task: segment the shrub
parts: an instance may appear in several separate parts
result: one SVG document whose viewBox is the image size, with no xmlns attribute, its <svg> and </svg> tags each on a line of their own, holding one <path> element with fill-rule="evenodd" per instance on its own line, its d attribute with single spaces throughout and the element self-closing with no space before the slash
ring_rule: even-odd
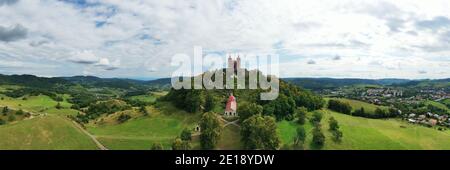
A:
<svg viewBox="0 0 450 170">
<path fill-rule="evenodd" d="M 181 132 L 180 138 L 184 141 L 188 141 L 192 140 L 192 134 L 191 130 L 190 130 L 186 128 Z"/>
<path fill-rule="evenodd" d="M 312 140 L 313 144 L 319 148 L 323 147 L 323 146 L 325 142 L 325 137 L 321 129 L 321 125 L 320 124 L 316 124 L 314 127 L 313 132 L 313 138 Z"/>
<path fill-rule="evenodd" d="M 152 150 L 163 150 L 163 147 L 161 143 L 153 143 L 151 149 Z"/>
<path fill-rule="evenodd" d="M 120 122 L 118 123 L 122 123 L 125 122 L 131 118 L 132 117 L 126 114 L 120 114 L 120 116 L 116 119 Z"/>
<path fill-rule="evenodd" d="M 315 111 L 312 116 L 311 121 L 310 119 L 311 123 L 316 124 L 316 123 L 320 123 L 320 122 L 322 118 L 322 113 L 318 111 Z"/>
</svg>

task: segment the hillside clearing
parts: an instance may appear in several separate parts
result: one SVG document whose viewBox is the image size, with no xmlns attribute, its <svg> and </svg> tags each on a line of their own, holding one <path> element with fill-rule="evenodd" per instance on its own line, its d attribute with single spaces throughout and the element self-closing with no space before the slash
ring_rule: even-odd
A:
<svg viewBox="0 0 450 170">
<path fill-rule="evenodd" d="M 90 125 L 87 129 L 91 134 L 95 135 L 100 142 L 110 149 L 150 149 L 153 143 L 161 143 L 166 149 L 170 149 L 171 142 L 179 135 L 184 128 L 193 129 L 198 119 L 198 115 L 195 115 L 181 111 L 173 112 L 174 108 L 168 103 L 166 103 L 160 108 L 151 107 L 149 116 L 141 117 L 129 120 L 121 124 L 113 125 L 100 125 L 96 126 Z"/>
</svg>

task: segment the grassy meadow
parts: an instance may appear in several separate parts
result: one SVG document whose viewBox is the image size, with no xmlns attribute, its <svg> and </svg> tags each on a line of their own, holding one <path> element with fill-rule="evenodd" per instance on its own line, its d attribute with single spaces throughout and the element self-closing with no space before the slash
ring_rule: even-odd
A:
<svg viewBox="0 0 450 170">
<path fill-rule="evenodd" d="M 153 143 L 159 143 L 163 144 L 164 148 L 169 149 L 172 142 L 181 132 L 185 128 L 193 129 L 199 118 L 198 114 L 192 114 L 181 111 L 175 108 L 169 103 L 165 103 L 158 107 L 150 107 L 148 116 L 135 118 L 121 124 L 113 125 L 91 125 L 87 127 L 87 130 L 98 138 L 100 142 L 104 144 L 107 148 L 114 149 L 150 149 Z"/>
<path fill-rule="evenodd" d="M 72 115 L 73 115 L 79 112 L 77 111 L 69 108 L 73 105 L 66 101 L 69 97 L 69 95 L 63 95 L 64 101 L 60 102 L 59 102 L 62 107 L 62 109 L 56 109 L 55 106 L 59 103 L 46 95 L 32 96 L 26 96 L 18 98 L 13 98 L 2 95 L 0 96 L 3 97 L 3 100 L 0 100 L 0 106 L 7 106 L 13 109 L 17 110 L 21 109 L 27 112 L 36 113 L 47 113 L 51 114 Z"/>
<path fill-rule="evenodd" d="M 98 149 L 94 142 L 70 121 L 59 116 L 51 115 L 47 116 L 40 116 L 35 118 L 14 123 L 0 126 L 0 149 L 37 150 L 46 150 L 48 149 L 53 150 L 91 150 Z"/>
<path fill-rule="evenodd" d="M 323 118 L 321 122 L 323 131 L 326 137 L 326 141 L 324 147 L 321 149 L 330 150 L 414 150 L 419 150 L 423 149 L 430 150 L 450 149 L 450 131 L 439 131 L 435 129 L 411 124 L 404 121 L 393 119 L 371 119 L 351 116 L 334 112 L 326 109 L 321 111 L 323 114 Z M 278 133 L 283 144 L 292 144 L 295 136 L 296 130 L 299 125 L 294 122 L 282 121 L 278 123 Z M 336 143 L 331 140 L 331 134 L 328 130 L 328 119 L 332 116 L 339 122 L 340 128 L 343 133 L 343 137 L 341 143 Z M 312 126 L 310 122 L 306 122 L 304 126 L 307 132 L 307 138 L 304 147 L 307 149 L 318 149 L 311 145 L 310 145 L 312 138 Z"/>
</svg>

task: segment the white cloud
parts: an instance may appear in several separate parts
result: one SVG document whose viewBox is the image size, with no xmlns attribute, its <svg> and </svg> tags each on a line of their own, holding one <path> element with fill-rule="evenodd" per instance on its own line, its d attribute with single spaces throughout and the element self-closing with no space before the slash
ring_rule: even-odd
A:
<svg viewBox="0 0 450 170">
<path fill-rule="evenodd" d="M 100 63 L 101 59 L 100 58 L 100 62 L 98 57 L 91 51 L 86 50 L 79 52 L 75 52 L 73 53 L 71 58 L 69 58 L 70 61 L 81 64 L 93 64 L 98 62 Z"/>
</svg>

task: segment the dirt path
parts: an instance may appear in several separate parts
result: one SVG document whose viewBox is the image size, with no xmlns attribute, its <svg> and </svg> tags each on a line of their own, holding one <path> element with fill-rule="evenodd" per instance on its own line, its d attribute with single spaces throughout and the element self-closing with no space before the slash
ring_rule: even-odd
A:
<svg viewBox="0 0 450 170">
<path fill-rule="evenodd" d="M 73 121 L 72 121 L 78 129 L 79 129 L 84 133 L 91 138 L 100 150 L 110 150 L 108 149 L 95 138 L 95 136 L 94 136 L 87 131 L 78 124 L 77 122 Z"/>
<path fill-rule="evenodd" d="M 225 127 L 232 124 L 233 125 L 238 126 L 236 127 L 240 127 L 240 125 L 236 123 L 240 120 L 239 119 L 235 120 L 230 122 L 231 121 L 228 121 L 221 116 L 219 116 L 219 120 L 220 118 L 224 123 L 224 127 Z"/>
</svg>

